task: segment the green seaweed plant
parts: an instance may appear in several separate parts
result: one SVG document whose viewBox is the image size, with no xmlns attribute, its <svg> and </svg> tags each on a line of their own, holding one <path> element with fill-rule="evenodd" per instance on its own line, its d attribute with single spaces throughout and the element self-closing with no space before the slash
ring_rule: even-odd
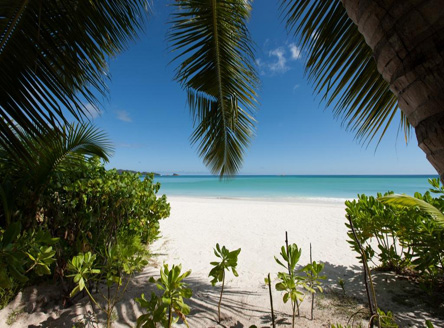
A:
<svg viewBox="0 0 444 328">
<path fill-rule="evenodd" d="M 209 277 L 212 277 L 211 283 L 214 287 L 217 282 L 222 282 L 222 284 L 218 306 L 218 323 L 222 322 L 221 321 L 220 309 L 221 307 L 222 299 L 225 283 L 225 272 L 231 270 L 234 276 L 239 277 L 236 269 L 238 258 L 239 253 L 241 252 L 241 248 L 230 252 L 225 246 L 220 247 L 218 243 L 217 243 L 213 253 L 222 260 L 218 262 L 216 261 L 209 263 L 214 266 L 209 273 Z"/>
</svg>

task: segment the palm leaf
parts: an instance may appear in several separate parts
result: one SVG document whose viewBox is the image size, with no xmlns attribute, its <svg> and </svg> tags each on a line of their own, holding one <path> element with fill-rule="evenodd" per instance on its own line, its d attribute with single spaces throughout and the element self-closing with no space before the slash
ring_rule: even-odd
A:
<svg viewBox="0 0 444 328">
<path fill-rule="evenodd" d="M 406 195 L 401 195 L 393 194 L 395 195 L 390 195 L 378 198 L 378 202 L 379 201 L 385 204 L 390 205 L 408 207 L 418 207 L 422 211 L 426 213 L 436 220 L 444 227 L 444 214 L 438 209 L 432 205 L 420 199 Z"/>
<path fill-rule="evenodd" d="M 256 91 L 258 78 L 252 63 L 254 58 L 249 33 L 245 24 L 249 17 L 251 8 L 249 1 L 241 0 L 180 0 L 175 2 L 176 11 L 173 15 L 169 37 L 172 51 L 180 51 L 174 60 L 181 60 L 176 72 L 175 78 L 188 93 L 187 101 L 195 123 L 195 130 L 191 138 L 192 143 L 199 143 L 198 152 L 212 172 L 221 176 L 237 174 L 241 166 L 243 155 L 253 135 L 255 121 L 252 115 L 256 107 Z"/>
<path fill-rule="evenodd" d="M 369 144 L 379 133 L 378 144 L 383 136 L 398 110 L 397 97 L 390 91 L 389 83 L 385 81 L 377 70 L 371 49 L 365 42 L 357 27 L 348 16 L 344 8 L 339 0 L 281 0 L 281 10 L 286 21 L 287 28 L 295 34 L 299 39 L 301 46 L 307 53 L 306 72 L 309 80 L 314 86 L 316 93 L 321 95 L 327 106 L 333 105 L 333 110 L 336 117 L 341 117 L 348 130 L 355 132 L 356 137 L 359 141 Z M 406 142 L 410 135 L 410 126 L 406 117 L 401 113 L 401 119 L 398 127 L 403 130 Z"/>
<path fill-rule="evenodd" d="M 27 160 L 20 157 L 12 156 L 8 156 L 7 152 L 0 146 L 1 163 L 11 171 L 13 180 L 23 181 L 27 184 L 29 188 L 37 189 L 47 181 L 52 173 L 56 170 L 72 167 L 79 161 L 83 161 L 83 156 L 98 156 L 107 162 L 114 149 L 105 135 L 101 130 L 87 124 L 70 124 L 59 129 L 55 129 L 45 132 L 40 131 L 37 135 L 25 134 L 27 133 L 21 130 L 23 137 L 19 137 L 21 143 L 26 149 L 31 159 L 31 163 Z"/>
<path fill-rule="evenodd" d="M 86 111 L 85 104 L 100 105 L 95 94 L 106 95 L 107 91 L 106 81 L 107 57 L 115 55 L 126 48 L 129 41 L 134 39 L 142 28 L 147 6 L 147 0 L 129 0 L 125 1 L 57 0 L 50 1 L 38 0 L 2 0 L 0 4 L 0 145 L 9 152 L 25 157 L 30 154 L 19 140 L 21 129 L 36 136 L 43 131 L 47 132 L 66 123 L 68 114 L 81 121 Z"/>
<path fill-rule="evenodd" d="M 28 192 L 38 197 L 43 191 L 54 173 L 73 169 L 73 166 L 83 164 L 85 156 L 97 156 L 107 161 L 113 150 L 105 134 L 99 130 L 87 124 L 72 124 L 58 129 L 47 131 L 40 131 L 35 135 L 27 133 L 23 130 L 17 129 L 22 133 L 16 136 L 26 150 L 28 157 L 13 156 L 0 145 L 0 165 L 3 175 L 0 181 L 0 195 L 5 219 L 8 225 L 16 208 L 16 201 Z M 35 198 L 30 197 L 29 202 L 34 205 Z"/>
</svg>

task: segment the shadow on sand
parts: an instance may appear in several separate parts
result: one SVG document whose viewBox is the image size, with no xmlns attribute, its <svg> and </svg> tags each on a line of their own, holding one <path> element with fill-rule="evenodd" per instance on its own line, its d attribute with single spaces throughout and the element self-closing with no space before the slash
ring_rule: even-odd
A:
<svg viewBox="0 0 444 328">
<path fill-rule="evenodd" d="M 255 318 L 256 322 L 261 321 L 261 327 L 271 327 L 271 317 L 268 303 L 257 306 L 243 300 L 255 297 L 264 292 L 262 289 L 256 292 L 244 291 L 228 286 L 224 292 L 222 324 L 217 324 L 217 307 L 220 289 L 211 285 L 209 279 L 197 278 L 190 276 L 186 281 L 193 290 L 193 297 L 185 302 L 193 309 L 188 317 L 192 327 L 216 327 L 237 328 L 250 326 L 248 318 Z M 374 272 L 372 275 L 376 289 L 378 304 L 383 311 L 392 311 L 401 327 L 412 325 L 423 326 L 425 319 L 432 319 L 436 327 L 444 326 L 443 299 L 432 298 L 415 284 L 404 277 L 388 272 Z M 56 305 L 57 301 L 53 294 L 57 286 L 52 286 L 52 296 L 48 296 L 48 285 L 29 288 L 22 293 L 20 302 L 21 306 L 25 306 L 25 311 L 35 315 L 35 324 L 29 325 L 30 328 L 59 327 L 65 327 L 72 328 L 75 322 L 90 320 L 95 320 L 91 314 L 92 310 L 86 297 L 82 298 L 76 305 L 63 309 Z M 345 295 L 354 300 L 356 306 L 367 307 L 367 300 L 362 279 L 362 270 L 359 266 L 347 267 L 326 262 L 324 271 L 327 276 L 325 298 L 330 299 L 338 298 L 343 292 L 338 283 L 339 278 L 345 280 Z M 150 295 L 152 291 L 158 292 L 153 284 L 147 283 L 150 276 L 158 277 L 158 268 L 151 267 L 133 277 L 130 282 L 126 293 L 115 309 L 118 318 L 113 327 L 134 327 L 137 317 L 142 313 L 140 308 L 134 299 L 142 294 Z M 288 314 L 277 311 L 275 315 L 279 326 L 291 326 L 291 319 Z M 97 319 L 103 323 L 105 317 L 99 314 Z M 214 323 L 208 326 L 208 322 Z"/>
</svg>

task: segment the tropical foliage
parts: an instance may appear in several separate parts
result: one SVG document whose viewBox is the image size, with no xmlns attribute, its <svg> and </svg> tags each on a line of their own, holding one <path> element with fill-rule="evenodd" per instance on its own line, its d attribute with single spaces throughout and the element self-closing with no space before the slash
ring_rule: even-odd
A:
<svg viewBox="0 0 444 328">
<path fill-rule="evenodd" d="M 304 294 L 297 288 L 302 286 L 302 278 L 296 274 L 296 266 L 299 261 L 302 252 L 300 248 L 298 248 L 297 244 L 292 244 L 290 245 L 281 247 L 281 252 L 280 254 L 283 260 L 281 260 L 275 257 L 275 261 L 287 271 L 277 273 L 279 281 L 276 285 L 276 290 L 283 292 L 283 300 L 285 304 L 290 300 L 292 312 L 292 328 L 295 324 L 296 308 L 299 317 L 299 307 L 304 298 Z"/>
<path fill-rule="evenodd" d="M 444 231 L 438 213 L 444 210 L 444 190 L 437 179 L 431 179 L 432 189 L 424 194 L 416 193 L 414 198 L 403 196 L 395 198 L 391 192 L 384 195 L 378 194 L 378 199 L 371 196 L 359 195 L 357 200 L 347 201 L 347 214 L 352 220 L 358 238 L 364 249 L 367 259 L 388 269 L 402 270 L 406 268 L 414 270 L 423 277 L 436 278 L 443 274 L 444 266 Z M 349 235 L 349 242 L 354 250 L 359 252 L 359 247 L 356 243 L 350 230 Z M 432 193 L 442 194 L 438 197 L 432 197 Z M 377 248 L 374 247 L 372 240 L 376 240 Z"/>
<path fill-rule="evenodd" d="M 70 292 L 70 297 L 74 297 L 79 292 L 84 290 L 97 308 L 106 314 L 106 326 L 110 328 L 112 324 L 115 305 L 119 302 L 124 295 L 132 276 L 136 273 L 141 271 L 148 263 L 145 257 L 147 251 L 140 242 L 138 237 L 133 236 L 129 238 L 120 238 L 101 253 L 99 258 L 90 252 L 82 253 L 73 257 L 69 263 L 67 269 L 70 274 L 66 277 L 72 277 L 75 285 L 74 289 Z M 95 286 L 98 295 L 93 296 L 89 286 Z M 101 283 L 105 284 L 104 288 L 100 288 Z"/>
<path fill-rule="evenodd" d="M 397 99 L 389 88 L 389 83 L 384 80 L 377 69 L 371 48 L 366 44 L 363 36 L 359 31 L 357 27 L 347 15 L 341 1 L 281 0 L 281 12 L 286 21 L 287 28 L 294 33 L 300 42 L 301 49 L 307 54 L 306 70 L 309 80 L 314 86 L 315 93 L 321 94 L 327 106 L 333 105 L 335 115 L 341 117 L 348 128 L 356 133 L 356 137 L 364 142 L 369 142 L 379 134 L 381 139 L 398 110 Z M 407 141 L 410 131 L 410 126 L 404 114 L 400 112 L 401 119 L 400 126 L 404 131 Z"/>
<path fill-rule="evenodd" d="M 326 279 L 326 275 L 321 275 L 321 273 L 324 269 L 324 264 L 313 261 L 305 266 L 301 271 L 307 275 L 303 278 L 303 287 L 310 293 L 312 297 L 311 308 L 311 320 L 315 319 L 314 318 L 313 312 L 314 310 L 314 298 L 317 291 L 323 294 L 322 281 Z"/>
<path fill-rule="evenodd" d="M 249 33 L 246 26 L 246 22 L 250 15 L 251 8 L 249 0 L 178 0 L 174 5 L 177 9 L 172 18 L 172 26 L 169 36 L 173 51 L 180 51 L 175 60 L 181 60 L 175 78 L 187 92 L 188 102 L 194 121 L 197 126 L 191 138 L 193 143 L 199 142 L 199 153 L 213 173 L 222 175 L 231 175 L 239 172 L 243 154 L 253 135 L 254 123 L 253 113 L 256 105 L 257 76 L 252 63 L 254 58 Z"/>
<path fill-rule="evenodd" d="M 190 298 L 192 295 L 192 291 L 183 280 L 191 274 L 191 270 L 181 273 L 181 265 L 173 265 L 170 270 L 168 265 L 164 264 L 160 271 L 160 278 L 156 280 L 152 277 L 148 280 L 152 283 L 156 283 L 157 288 L 163 292 L 163 296 L 159 297 L 153 292 L 149 301 L 145 299 L 144 293 L 136 301 L 148 312 L 137 319 L 137 327 L 146 328 L 156 328 L 158 322 L 161 326 L 170 328 L 172 324 L 176 322 L 180 319 L 188 326 L 186 319 L 186 315 L 190 314 L 190 307 L 184 302 L 184 298 Z"/>
<path fill-rule="evenodd" d="M 79 120 L 89 111 L 84 104 L 90 104 L 97 108 L 99 104 L 96 94 L 106 95 L 107 65 L 107 58 L 115 55 L 125 49 L 130 41 L 136 38 L 147 15 L 148 2 L 144 0 L 78 1 L 53 1 L 5 0 L 0 3 L 0 123 L 0 146 L 10 153 L 22 157 L 31 164 L 33 159 L 29 158 L 29 145 L 23 143 L 19 136 L 23 136 L 23 132 L 39 135 L 67 123 L 69 117 L 68 113 Z"/>
<path fill-rule="evenodd" d="M 60 241 L 48 228 L 48 221 L 44 211 L 48 209 L 48 189 L 58 183 L 57 178 L 70 167 L 74 167 L 84 160 L 84 155 L 98 155 L 106 160 L 111 150 L 103 133 L 96 129 L 85 125 L 69 125 L 60 130 L 53 130 L 37 135 L 24 132 L 17 136 L 26 147 L 32 145 L 28 150 L 33 163 L 17 156 L 13 156 L 0 146 L 0 174 L 2 178 L 0 182 L 0 231 L 1 249 L 0 288 L 14 289 L 27 281 L 35 275 L 50 274 L 55 260 L 57 245 Z"/>
<path fill-rule="evenodd" d="M 158 236 L 159 221 L 169 215 L 169 206 L 165 196 L 157 198 L 159 184 L 153 183 L 153 176 L 142 177 L 138 174 L 126 172 L 120 174 L 115 170 L 106 170 L 97 155 L 107 158 L 109 151 L 102 147 L 108 144 L 101 131 L 82 125 L 74 125 L 53 131 L 48 135 L 34 136 L 35 147 L 29 150 L 34 161 L 33 166 L 27 165 L 16 157 L 9 157 L 7 151 L 0 164 L 0 171 L 3 178 L 0 185 L 2 203 L 0 215 L 1 231 L 1 261 L 0 278 L 1 288 L 13 288 L 22 285 L 35 276 L 52 273 L 63 282 L 62 286 L 67 295 L 72 288 L 70 283 L 64 279 L 68 265 L 67 260 L 81 253 L 88 252 L 97 257 L 96 263 L 99 269 L 106 268 L 107 272 L 114 272 L 112 276 L 121 276 L 123 270 L 108 268 L 105 263 L 113 263 L 127 268 L 132 266 L 124 261 L 133 257 L 120 244 L 135 246 L 129 251 L 142 256 L 143 245 L 153 240 Z M 96 280 L 107 281 L 104 277 L 98 276 Z"/>
<path fill-rule="evenodd" d="M 34 225 L 32 221 L 36 214 L 42 194 L 49 185 L 52 178 L 56 179 L 72 167 L 82 163 L 85 155 L 94 155 L 107 161 L 112 152 L 112 147 L 103 132 L 91 126 L 84 124 L 71 124 L 55 130 L 43 131 L 37 134 L 21 131 L 16 137 L 29 154 L 26 158 L 10 153 L 4 148 L 0 146 L 0 169 L 2 173 L 2 178 L 0 182 L 0 193 L 2 210 L 0 214 L 0 224 L 8 226 L 12 222 L 20 222 L 25 226 Z M 17 211 L 18 207 L 22 210 Z"/>
<path fill-rule="evenodd" d="M 214 287 L 217 282 L 222 282 L 221 290 L 218 305 L 218 322 L 221 323 L 221 316 L 220 311 L 225 283 L 226 270 L 227 271 L 231 270 L 234 276 L 237 278 L 238 274 L 236 270 L 238 260 L 238 256 L 241 250 L 240 248 L 234 251 L 230 251 L 224 246 L 220 247 L 218 243 L 217 243 L 213 253 L 221 260 L 219 262 L 215 261 L 210 263 L 213 267 L 210 272 L 208 276 L 212 278 L 211 283 Z"/>
</svg>

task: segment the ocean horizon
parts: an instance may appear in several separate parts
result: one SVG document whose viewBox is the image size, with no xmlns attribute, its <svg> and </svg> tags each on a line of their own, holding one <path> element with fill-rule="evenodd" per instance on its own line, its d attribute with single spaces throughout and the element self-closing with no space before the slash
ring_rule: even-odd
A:
<svg viewBox="0 0 444 328">
<path fill-rule="evenodd" d="M 226 179 L 220 180 L 218 176 L 210 175 L 180 175 L 176 176 L 156 176 L 153 181 L 162 183 L 159 193 L 169 196 L 183 196 L 194 197 L 259 199 L 282 200 L 298 200 L 317 201 L 322 200 L 336 202 L 342 202 L 347 199 L 354 199 L 359 194 L 363 194 L 375 196 L 378 192 L 383 193 L 390 191 L 401 194 L 412 195 L 416 192 L 425 193 L 430 187 L 427 179 L 438 178 L 438 175 L 240 175 Z"/>
</svg>

